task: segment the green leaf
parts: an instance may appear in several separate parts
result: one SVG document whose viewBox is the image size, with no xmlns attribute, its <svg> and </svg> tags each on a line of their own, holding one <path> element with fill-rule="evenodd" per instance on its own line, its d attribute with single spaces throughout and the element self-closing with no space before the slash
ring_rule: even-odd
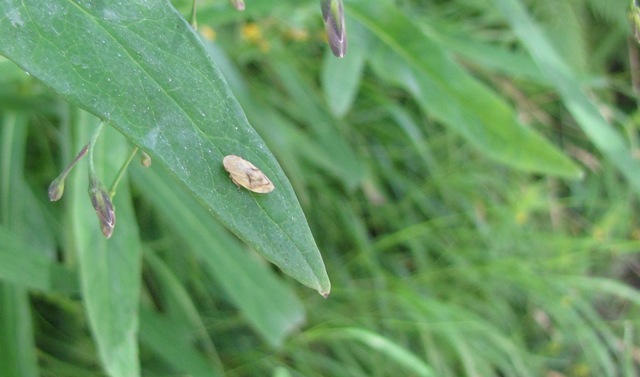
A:
<svg viewBox="0 0 640 377">
<path fill-rule="evenodd" d="M 140 337 L 142 342 L 153 351 L 165 359 L 175 368 L 186 373 L 190 376 L 199 377 L 213 377 L 221 375 L 212 368 L 207 360 L 194 348 L 190 338 L 180 331 L 181 326 L 175 326 L 175 322 L 165 316 L 160 315 L 146 308 L 142 308 L 140 313 L 141 319 Z"/>
<path fill-rule="evenodd" d="M 366 36 L 369 34 L 362 30 L 360 24 L 347 20 L 350 27 L 350 41 L 351 41 L 349 54 L 345 55 L 342 59 L 337 59 L 332 55 L 327 52 L 324 56 L 322 72 L 322 87 L 325 99 L 330 109 L 335 116 L 342 117 L 348 112 L 356 96 L 359 87 L 367 53 L 369 48 Z"/>
<path fill-rule="evenodd" d="M 365 173 L 364 166 L 353 149 L 348 144 L 344 135 L 335 127 L 335 123 L 322 108 L 310 90 L 311 84 L 302 81 L 301 73 L 294 72 L 295 67 L 289 65 L 280 70 L 283 74 L 283 80 L 298 112 L 305 118 L 301 120 L 312 128 L 312 132 L 303 131 L 291 120 L 289 116 L 278 111 L 274 106 L 270 106 L 254 93 L 260 90 L 248 86 L 237 69 L 224 52 L 216 44 L 206 43 L 208 50 L 215 59 L 234 93 L 243 105 L 248 117 L 257 129 L 263 131 L 269 144 L 278 146 L 277 154 L 285 160 L 281 161 L 291 176 L 303 176 L 305 167 L 303 162 L 311 162 L 336 178 L 348 189 L 352 190 L 362 183 Z M 278 59 L 290 61 L 296 61 L 291 55 Z"/>
<path fill-rule="evenodd" d="M 581 171 L 576 165 L 536 132 L 519 123 L 512 108 L 489 88 L 474 78 L 448 56 L 442 46 L 432 40 L 415 24 L 388 1 L 375 1 L 354 0 L 348 4 L 349 13 L 371 31 L 380 41 L 381 46 L 371 60 L 377 73 L 382 77 L 410 91 L 425 111 L 457 132 L 482 152 L 500 162 L 525 170 L 576 178 L 581 177 Z"/>
<path fill-rule="evenodd" d="M 114 1 L 101 2 L 52 0 L 44 5 L 40 1 L 4 2 L 0 7 L 0 52 L 68 99 L 103 119 L 152 156 L 155 161 L 164 165 L 233 232 L 285 272 L 326 296 L 330 290 L 330 283 L 320 254 L 292 188 L 279 165 L 262 140 L 249 124 L 211 58 L 191 28 L 167 2 L 130 1 L 125 3 Z M 223 169 L 221 163 L 223 156 L 236 154 L 252 162 L 264 172 L 276 186 L 276 190 L 268 195 L 260 195 L 237 189 Z"/>
<path fill-rule="evenodd" d="M 180 371 L 195 376 L 222 375 L 222 366 L 213 343 L 208 334 L 207 327 L 199 313 L 196 305 L 189 295 L 186 288 L 164 262 L 150 250 L 145 250 L 144 259 L 146 265 L 152 273 L 154 280 L 158 286 L 157 292 L 161 292 L 162 314 L 156 314 L 146 306 L 154 306 L 149 303 L 141 307 L 141 317 L 140 340 Z M 184 339 L 184 344 L 176 343 L 176 339 Z M 173 323 L 165 326 L 159 324 L 167 321 Z M 215 365 L 210 361 L 216 361 Z"/>
<path fill-rule="evenodd" d="M 285 103 L 287 114 L 303 123 L 312 120 L 308 124 L 313 135 L 312 143 L 317 144 L 323 155 L 328 157 L 323 167 L 346 183 L 346 187 L 351 191 L 362 183 L 365 173 L 362 163 L 352 147 L 346 142 L 347 138 L 340 133 L 335 121 L 321 105 L 321 98 L 312 90 L 314 83 L 305 76 L 303 68 L 290 63 L 296 60 L 284 51 L 278 58 L 270 61 L 270 72 L 279 82 L 292 100 Z M 316 162 L 313 156 L 305 156 Z"/>
<path fill-rule="evenodd" d="M 102 233 L 97 215 L 92 206 L 87 192 L 88 176 L 77 171 L 69 177 L 65 197 L 73 206 L 71 224 L 73 245 L 78 257 L 83 302 L 86 308 L 91 330 L 97 344 L 101 361 L 108 374 L 115 377 L 124 376 L 136 376 L 140 375 L 137 343 L 139 297 L 141 288 L 141 247 L 126 179 L 120 182 L 114 201 L 116 209 L 116 227 L 112 237 L 107 240 Z M 128 155 L 129 143 L 119 134 L 107 126 L 99 139 L 94 151 L 96 170 L 101 180 L 108 183 L 112 180 Z M 89 129 L 82 127 L 76 138 L 78 151 L 83 145 L 79 143 L 89 139 Z M 83 125 L 96 123 L 84 112 L 78 123 Z M 86 168 L 86 160 L 75 168 Z"/>
<path fill-rule="evenodd" d="M 10 247 L 22 242 L 41 245 L 41 235 L 32 235 L 33 240 L 28 240 L 23 237 L 29 232 L 33 213 L 24 213 L 32 209 L 23 175 L 23 169 L 26 151 L 27 127 L 26 118 L 15 113 L 6 113 L 0 119 L 0 223 L 3 230 L 0 234 L 0 244 L 8 243 Z M 39 376 L 29 297 L 29 293 L 26 287 L 3 279 L 0 283 L 0 365 L 2 376 L 13 377 L 34 377 Z M 4 274 L 15 282 L 22 283 L 26 280 L 16 276 L 15 272 L 9 272 L 4 269 L 16 269 L 22 266 L 18 263 L 3 265 Z M 3 247 L 3 260 L 8 255 Z M 5 233 L 9 233 L 15 236 L 10 238 Z M 8 263 L 17 262 L 10 259 Z"/>
<path fill-rule="evenodd" d="M 640 190 L 640 161 L 633 157 L 623 138 L 603 117 L 594 103 L 589 98 L 581 86 L 580 82 L 570 68 L 557 53 L 536 24 L 528 15 L 520 3 L 512 0 L 495 0 L 497 8 L 501 10 L 504 16 L 538 65 L 543 73 L 547 75 L 560 94 L 565 105 L 591 141 L 603 154 L 609 158 L 612 162 L 637 190 Z"/>
<path fill-rule="evenodd" d="M 370 348 L 372 352 L 378 353 L 392 360 L 412 373 L 418 376 L 427 377 L 435 375 L 433 369 L 415 354 L 388 338 L 362 328 L 357 328 L 339 328 L 328 330 L 319 330 L 317 334 L 312 334 L 321 338 L 326 338 L 357 341 Z"/>
<path fill-rule="evenodd" d="M 28 292 L 25 288 L 5 283 L 0 283 L 0 330 L 0 364 L 3 368 L 2 375 L 8 377 L 34 377 L 39 375 L 34 340 Z"/>
<path fill-rule="evenodd" d="M 31 247 L 22 240 L 15 237 L 15 233 L 0 224 L 0 280 L 8 281 L 18 285 L 32 289 L 36 289 L 47 292 L 55 291 L 59 292 L 74 293 L 78 293 L 77 280 L 76 275 L 69 269 L 59 265 L 49 258 Z"/>
</svg>

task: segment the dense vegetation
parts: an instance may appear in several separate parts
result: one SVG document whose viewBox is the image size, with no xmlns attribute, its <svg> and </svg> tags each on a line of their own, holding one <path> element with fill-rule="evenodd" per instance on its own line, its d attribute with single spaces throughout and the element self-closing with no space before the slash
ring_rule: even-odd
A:
<svg viewBox="0 0 640 377">
<path fill-rule="evenodd" d="M 198 1 L 196 35 L 185 20 L 192 17 L 191 1 L 103 3 L 101 8 L 91 2 L 49 0 L 46 7 L 30 2 L 0 4 L 0 56 L 0 105 L 0 375 L 5 376 L 496 376 L 634 376 L 640 373 L 640 228 L 637 197 L 640 190 L 640 154 L 637 125 L 640 53 L 628 21 L 628 0 L 454 0 L 345 0 L 348 47 L 345 58 L 338 59 L 328 50 L 318 1 L 247 1 L 243 13 L 221 0 Z M 111 239 L 105 239 L 88 194 L 87 156 L 68 175 L 61 200 L 51 203 L 47 188 L 89 140 L 103 119 L 105 127 L 90 152 L 97 177 L 108 187 L 136 145 L 151 155 L 152 165 L 145 169 L 135 158 L 126 170 L 114 196 L 117 220 Z M 241 149 L 274 180 L 276 191 L 262 196 L 235 188 L 215 156 Z M 322 255 L 332 289 L 327 299 L 318 294 L 328 289 L 314 244 Z M 302 256 L 310 268 L 290 262 Z"/>
</svg>

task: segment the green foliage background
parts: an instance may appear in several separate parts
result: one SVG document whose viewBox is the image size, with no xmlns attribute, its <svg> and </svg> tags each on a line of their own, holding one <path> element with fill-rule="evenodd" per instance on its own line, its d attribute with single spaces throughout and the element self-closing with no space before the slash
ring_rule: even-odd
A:
<svg viewBox="0 0 640 377">
<path fill-rule="evenodd" d="M 636 376 L 640 364 L 637 194 L 640 187 L 637 130 L 638 47 L 629 29 L 626 0 L 576 2 L 568 0 L 345 1 L 349 46 L 345 59 L 334 58 L 325 43 L 318 3 L 304 1 L 248 1 L 246 12 L 236 12 L 228 1 L 199 1 L 196 33 L 181 17 L 190 17 L 191 2 L 104 2 L 51 0 L 47 5 L 10 1 L 0 4 L 0 55 L 0 103 L 0 376 L 257 376 Z M 110 122 L 95 149 L 97 171 L 109 183 L 135 144 L 151 154 L 153 166 L 131 165 L 115 196 L 117 223 L 112 239 L 104 240 L 87 194 L 86 160 L 69 175 L 61 202 L 49 203 L 46 188 L 87 142 L 101 118 Z M 257 196 L 236 189 L 218 164 L 221 155 L 238 153 L 257 163 L 277 184 L 273 195 Z M 325 294 L 329 288 L 325 267 L 333 287 L 327 300 L 296 281 Z"/>
</svg>

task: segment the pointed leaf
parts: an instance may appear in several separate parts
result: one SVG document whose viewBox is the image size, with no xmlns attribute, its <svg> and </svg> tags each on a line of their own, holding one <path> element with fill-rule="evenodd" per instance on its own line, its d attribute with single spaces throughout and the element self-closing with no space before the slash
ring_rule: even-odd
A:
<svg viewBox="0 0 640 377">
<path fill-rule="evenodd" d="M 32 1 L 6 1 L 0 5 L 0 52 L 71 101 L 104 119 L 151 155 L 155 161 L 163 164 L 232 231 L 288 274 L 325 295 L 330 292 L 330 283 L 321 257 L 293 190 L 278 163 L 246 119 L 211 58 L 192 29 L 167 2 L 130 1 L 123 3 L 115 0 L 102 2 L 53 0 L 45 2 Z M 266 195 L 255 194 L 236 188 L 222 167 L 222 158 L 230 154 L 239 155 L 259 167 L 275 185 L 275 191 Z"/>
</svg>

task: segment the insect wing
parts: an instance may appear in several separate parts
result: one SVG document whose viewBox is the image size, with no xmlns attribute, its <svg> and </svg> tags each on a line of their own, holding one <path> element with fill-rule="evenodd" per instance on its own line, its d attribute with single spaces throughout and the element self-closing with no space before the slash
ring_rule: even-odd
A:
<svg viewBox="0 0 640 377">
<path fill-rule="evenodd" d="M 268 193 L 274 190 L 274 185 L 264 173 L 250 162 L 236 155 L 228 155 L 223 160 L 224 168 L 230 173 L 230 177 L 235 184 L 243 187 L 253 192 L 260 193 Z"/>
</svg>

